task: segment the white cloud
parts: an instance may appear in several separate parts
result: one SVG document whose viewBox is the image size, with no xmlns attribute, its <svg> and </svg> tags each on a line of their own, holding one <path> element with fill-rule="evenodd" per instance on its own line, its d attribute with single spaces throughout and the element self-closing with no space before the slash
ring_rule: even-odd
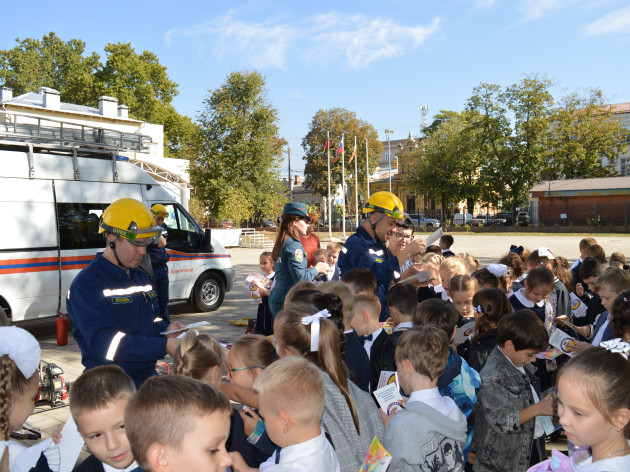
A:
<svg viewBox="0 0 630 472">
<path fill-rule="evenodd" d="M 178 37 L 211 38 L 213 53 L 219 57 L 234 54 L 258 67 L 269 65 L 282 68 L 289 54 L 308 59 L 316 59 L 345 57 L 348 65 L 353 68 L 366 67 L 378 59 L 400 56 L 416 48 L 439 29 L 439 18 L 435 19 L 427 25 L 405 26 L 397 24 L 389 18 L 369 18 L 362 14 L 349 15 L 333 12 L 308 18 L 297 22 L 272 20 L 250 23 L 237 19 L 234 10 L 222 16 L 192 27 L 180 27 L 169 30 L 164 38 L 167 43 L 175 41 Z"/>
<path fill-rule="evenodd" d="M 315 18 L 316 32 L 312 39 L 313 47 L 308 56 L 336 56 L 342 53 L 346 58 L 349 66 L 355 68 L 364 67 L 379 59 L 383 58 L 400 56 L 417 47 L 439 29 L 439 18 L 434 19 L 427 27 L 419 25 L 412 27 L 397 25 L 392 19 L 369 19 L 360 14 L 347 17 L 337 13 L 329 13 Z"/>
<path fill-rule="evenodd" d="M 524 20 L 537 20 L 548 14 L 565 8 L 574 4 L 582 2 L 584 0 L 524 0 L 522 3 L 521 10 L 524 14 Z"/>
<path fill-rule="evenodd" d="M 221 57 L 231 54 L 238 54 L 247 59 L 256 67 L 263 66 L 270 64 L 280 68 L 284 67 L 284 60 L 289 46 L 296 32 L 289 24 L 275 24 L 271 22 L 248 23 L 235 19 L 235 11 L 230 11 L 226 15 L 200 24 L 191 28 L 182 27 L 169 30 L 164 38 L 168 44 L 179 36 L 194 37 L 212 36 L 216 37 L 212 49 L 216 56 Z"/>
<path fill-rule="evenodd" d="M 589 24 L 582 29 L 585 36 L 590 36 L 603 35 L 617 33 L 626 33 L 630 32 L 630 7 L 626 7 L 612 12 Z"/>
</svg>

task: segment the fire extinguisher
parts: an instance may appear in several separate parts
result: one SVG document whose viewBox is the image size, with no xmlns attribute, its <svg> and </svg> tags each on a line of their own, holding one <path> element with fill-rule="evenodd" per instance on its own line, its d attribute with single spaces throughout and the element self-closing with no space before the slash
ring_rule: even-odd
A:
<svg viewBox="0 0 630 472">
<path fill-rule="evenodd" d="M 68 339 L 67 331 L 68 327 L 68 322 L 66 317 L 62 313 L 58 313 L 59 316 L 56 320 L 57 345 L 62 346 L 67 345 Z"/>
</svg>

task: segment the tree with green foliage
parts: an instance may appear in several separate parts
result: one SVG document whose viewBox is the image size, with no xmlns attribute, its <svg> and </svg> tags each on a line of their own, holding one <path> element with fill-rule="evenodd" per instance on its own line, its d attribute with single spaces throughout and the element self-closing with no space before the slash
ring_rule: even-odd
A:
<svg viewBox="0 0 630 472">
<path fill-rule="evenodd" d="M 273 219 L 278 215 L 285 200 L 285 189 L 279 179 L 279 164 L 285 140 L 278 136 L 279 130 L 277 112 L 268 100 L 264 76 L 258 72 L 242 71 L 229 74 L 224 84 L 209 95 L 204 101 L 204 108 L 198 119 L 201 130 L 197 147 L 197 156 L 190 160 L 191 183 L 195 186 L 198 198 L 203 201 L 208 211 L 216 216 L 235 220 L 251 218 L 256 223 L 267 217 Z"/>
<path fill-rule="evenodd" d="M 99 55 L 94 52 L 85 56 L 85 42 L 75 39 L 64 42 L 53 32 L 39 40 L 31 38 L 16 40 L 18 44 L 10 50 L 0 50 L 0 85 L 12 88 L 15 96 L 28 92 L 37 92 L 43 85 L 59 91 L 62 102 L 98 107 L 98 96 L 106 95 L 116 97 L 119 103 L 129 106 L 129 116 L 134 119 L 164 125 L 165 156 L 188 158 L 199 131 L 191 119 L 178 113 L 172 105 L 172 100 L 178 93 L 178 85 L 169 78 L 166 67 L 162 66 L 154 53 L 147 51 L 138 54 L 129 42 L 105 45 L 106 63 L 102 64 Z"/>
<path fill-rule="evenodd" d="M 10 49 L 0 51 L 0 85 L 11 88 L 15 96 L 29 92 L 36 92 L 43 86 L 55 89 L 60 92 L 61 101 L 86 105 L 92 105 L 96 103 L 98 95 L 94 73 L 102 66 L 99 55 L 93 52 L 89 55 L 85 55 L 85 42 L 78 39 L 71 39 L 65 43 L 55 33 L 51 32 L 40 40 L 31 38 L 23 39 L 16 38 L 17 45 Z"/>
<path fill-rule="evenodd" d="M 409 187 L 417 192 L 438 200 L 443 208 L 447 207 L 449 203 L 465 200 L 470 211 L 482 192 L 481 182 L 479 178 L 479 169 L 481 165 L 481 160 L 474 143 L 476 139 L 475 114 L 468 112 L 460 113 L 442 111 L 439 116 L 440 122 L 423 141 L 421 147 L 409 153 L 404 157 L 410 160 L 410 169 L 405 182 Z"/>
<path fill-rule="evenodd" d="M 378 134 L 372 125 L 358 118 L 355 113 L 344 108 L 334 108 L 327 110 L 318 110 L 313 117 L 307 134 L 302 140 L 302 146 L 305 153 L 303 158 L 306 162 L 305 167 L 305 186 L 313 191 L 316 195 L 328 196 L 327 155 L 324 151 L 328 131 L 330 136 L 331 176 L 331 190 L 335 189 L 341 184 L 342 174 L 342 167 L 341 156 L 333 163 L 343 133 L 345 136 L 345 148 L 346 176 L 347 182 L 354 173 L 354 162 L 348 164 L 354 145 L 354 137 L 357 137 L 357 148 L 359 192 L 364 192 L 367 186 L 366 175 L 366 137 L 368 141 L 368 146 L 370 165 L 370 172 L 373 172 L 379 161 L 383 147 L 378 138 Z"/>
<path fill-rule="evenodd" d="M 548 144 L 548 134 L 553 98 L 550 93 L 551 81 L 535 77 L 523 79 L 520 83 L 509 86 L 503 91 L 499 85 L 483 83 L 473 89 L 473 96 L 468 99 L 467 110 L 474 112 L 479 116 L 478 124 L 479 130 L 475 144 L 478 152 L 487 160 L 480 170 L 480 177 L 490 190 L 488 197 L 489 203 L 498 203 L 507 208 L 513 208 L 525 204 L 529 198 L 529 191 L 539 178 Z"/>
<path fill-rule="evenodd" d="M 564 97 L 553 111 L 549 133 L 547 156 L 540 177 L 544 179 L 568 179 L 588 177 L 602 177 L 616 175 L 615 161 L 625 152 L 625 146 L 623 142 L 625 131 L 619 120 L 615 118 L 612 107 L 604 101 L 602 90 L 587 90 L 584 95 L 573 93 Z M 607 158 L 608 166 L 602 166 L 600 159 Z"/>
</svg>

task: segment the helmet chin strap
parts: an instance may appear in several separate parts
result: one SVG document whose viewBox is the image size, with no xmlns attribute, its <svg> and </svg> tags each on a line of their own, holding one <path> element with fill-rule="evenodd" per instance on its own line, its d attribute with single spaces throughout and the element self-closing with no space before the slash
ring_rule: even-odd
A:
<svg viewBox="0 0 630 472">
<path fill-rule="evenodd" d="M 374 234 L 374 238 L 377 242 L 381 242 L 376 232 L 376 226 L 381 220 L 385 215 L 384 213 L 380 213 L 380 216 L 375 223 L 372 223 L 372 222 L 371 218 L 368 218 L 368 222 L 370 223 L 372 230 Z"/>
<path fill-rule="evenodd" d="M 120 236 L 116 235 L 116 239 L 113 241 L 109 241 L 108 244 L 109 246 L 112 250 L 118 264 L 121 267 L 128 273 L 130 269 L 122 263 L 117 254 L 116 247 L 116 241 L 119 240 Z"/>
</svg>

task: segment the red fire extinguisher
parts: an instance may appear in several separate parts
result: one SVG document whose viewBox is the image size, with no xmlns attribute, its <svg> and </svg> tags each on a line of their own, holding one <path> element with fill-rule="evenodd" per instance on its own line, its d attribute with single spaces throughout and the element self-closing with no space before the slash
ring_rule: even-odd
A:
<svg viewBox="0 0 630 472">
<path fill-rule="evenodd" d="M 67 345 L 68 339 L 67 331 L 68 327 L 68 322 L 66 317 L 62 313 L 58 313 L 59 316 L 56 320 L 57 345 L 62 346 Z"/>
</svg>

